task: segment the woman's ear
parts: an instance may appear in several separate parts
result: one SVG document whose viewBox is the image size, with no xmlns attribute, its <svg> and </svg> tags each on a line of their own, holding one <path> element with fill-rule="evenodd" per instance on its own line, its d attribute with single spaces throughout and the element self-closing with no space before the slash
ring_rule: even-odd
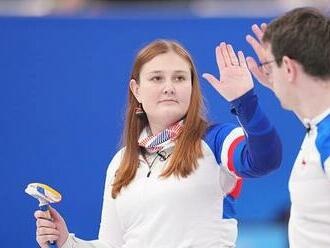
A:
<svg viewBox="0 0 330 248">
<path fill-rule="evenodd" d="M 140 99 L 139 90 L 140 85 L 139 85 L 135 79 L 131 79 L 129 85 L 130 85 L 130 89 L 132 93 L 135 97 L 137 100 L 137 101 L 141 103 Z"/>
</svg>

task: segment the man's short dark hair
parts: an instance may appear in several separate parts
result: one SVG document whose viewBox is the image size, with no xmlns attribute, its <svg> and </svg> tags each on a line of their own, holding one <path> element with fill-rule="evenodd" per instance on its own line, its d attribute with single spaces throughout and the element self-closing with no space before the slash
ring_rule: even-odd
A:
<svg viewBox="0 0 330 248">
<path fill-rule="evenodd" d="M 295 60 L 301 64 L 307 74 L 323 79 L 330 79 L 330 18 L 315 8 L 306 7 L 304 8 L 297 8 L 272 21 L 268 26 L 263 38 L 263 42 L 271 44 L 273 54 L 277 64 L 281 66 L 283 56 L 287 56 L 290 58 Z"/>
</svg>

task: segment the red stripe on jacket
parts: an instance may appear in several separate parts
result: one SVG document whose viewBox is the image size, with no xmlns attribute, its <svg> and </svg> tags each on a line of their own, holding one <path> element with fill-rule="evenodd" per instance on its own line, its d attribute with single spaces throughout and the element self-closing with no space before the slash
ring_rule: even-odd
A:
<svg viewBox="0 0 330 248">
<path fill-rule="evenodd" d="M 245 136 L 243 135 L 238 137 L 231 143 L 231 144 L 228 151 L 228 169 L 235 174 L 238 178 L 236 182 L 236 184 L 231 192 L 229 193 L 232 197 L 237 198 L 238 198 L 239 195 L 242 187 L 242 183 L 243 181 L 241 177 L 239 177 L 235 169 L 234 164 L 234 152 L 236 148 L 241 141 L 245 139 Z"/>
</svg>

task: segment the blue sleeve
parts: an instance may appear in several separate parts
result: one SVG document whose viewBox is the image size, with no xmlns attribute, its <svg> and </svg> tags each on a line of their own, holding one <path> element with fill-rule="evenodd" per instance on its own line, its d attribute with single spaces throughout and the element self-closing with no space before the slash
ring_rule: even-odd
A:
<svg viewBox="0 0 330 248">
<path fill-rule="evenodd" d="M 282 158 L 282 147 L 280 139 L 275 129 L 271 124 L 259 106 L 257 97 L 252 89 L 244 95 L 230 103 L 232 107 L 231 112 L 236 115 L 246 135 L 246 145 L 241 148 L 241 159 L 234 164 L 238 174 L 244 177 L 255 177 L 264 175 L 278 168 L 279 168 Z"/>
<path fill-rule="evenodd" d="M 232 124 L 226 124 L 211 126 L 208 130 L 205 136 L 205 141 L 213 152 L 218 163 L 228 167 L 232 171 L 241 177 L 257 177 L 265 175 L 279 167 L 282 159 L 282 146 L 278 135 L 275 129 L 261 110 L 259 106 L 257 97 L 252 89 L 244 95 L 237 99 L 231 102 L 231 112 L 236 115 L 241 126 L 244 131 L 240 133 L 237 126 Z"/>
</svg>

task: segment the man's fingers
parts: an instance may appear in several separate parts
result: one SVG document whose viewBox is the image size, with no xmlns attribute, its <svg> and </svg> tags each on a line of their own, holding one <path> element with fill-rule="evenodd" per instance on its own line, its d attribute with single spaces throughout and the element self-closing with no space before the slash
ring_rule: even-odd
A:
<svg viewBox="0 0 330 248">
<path fill-rule="evenodd" d="M 247 57 L 246 59 L 249 70 L 254 70 L 258 69 L 258 65 L 254 58 L 252 57 Z"/>
<path fill-rule="evenodd" d="M 256 24 L 252 25 L 252 30 L 253 32 L 256 36 L 260 43 L 261 41 L 262 43 L 262 38 L 264 33 L 262 29 Z"/>
<path fill-rule="evenodd" d="M 263 74 L 259 67 L 258 66 L 257 62 L 251 57 L 247 57 L 246 60 L 248 68 L 252 73 L 258 80 L 259 81 L 263 78 Z"/>
<path fill-rule="evenodd" d="M 246 59 L 248 67 L 251 72 L 256 79 L 263 85 L 267 87 L 272 88 L 272 84 L 269 80 L 268 76 L 263 72 L 261 68 L 260 69 L 256 61 L 251 57 L 247 57 Z"/>
<path fill-rule="evenodd" d="M 246 38 L 247 42 L 250 44 L 257 55 L 261 63 L 262 62 L 265 60 L 264 49 L 261 45 L 255 38 L 250 35 L 247 35 Z"/>
</svg>

